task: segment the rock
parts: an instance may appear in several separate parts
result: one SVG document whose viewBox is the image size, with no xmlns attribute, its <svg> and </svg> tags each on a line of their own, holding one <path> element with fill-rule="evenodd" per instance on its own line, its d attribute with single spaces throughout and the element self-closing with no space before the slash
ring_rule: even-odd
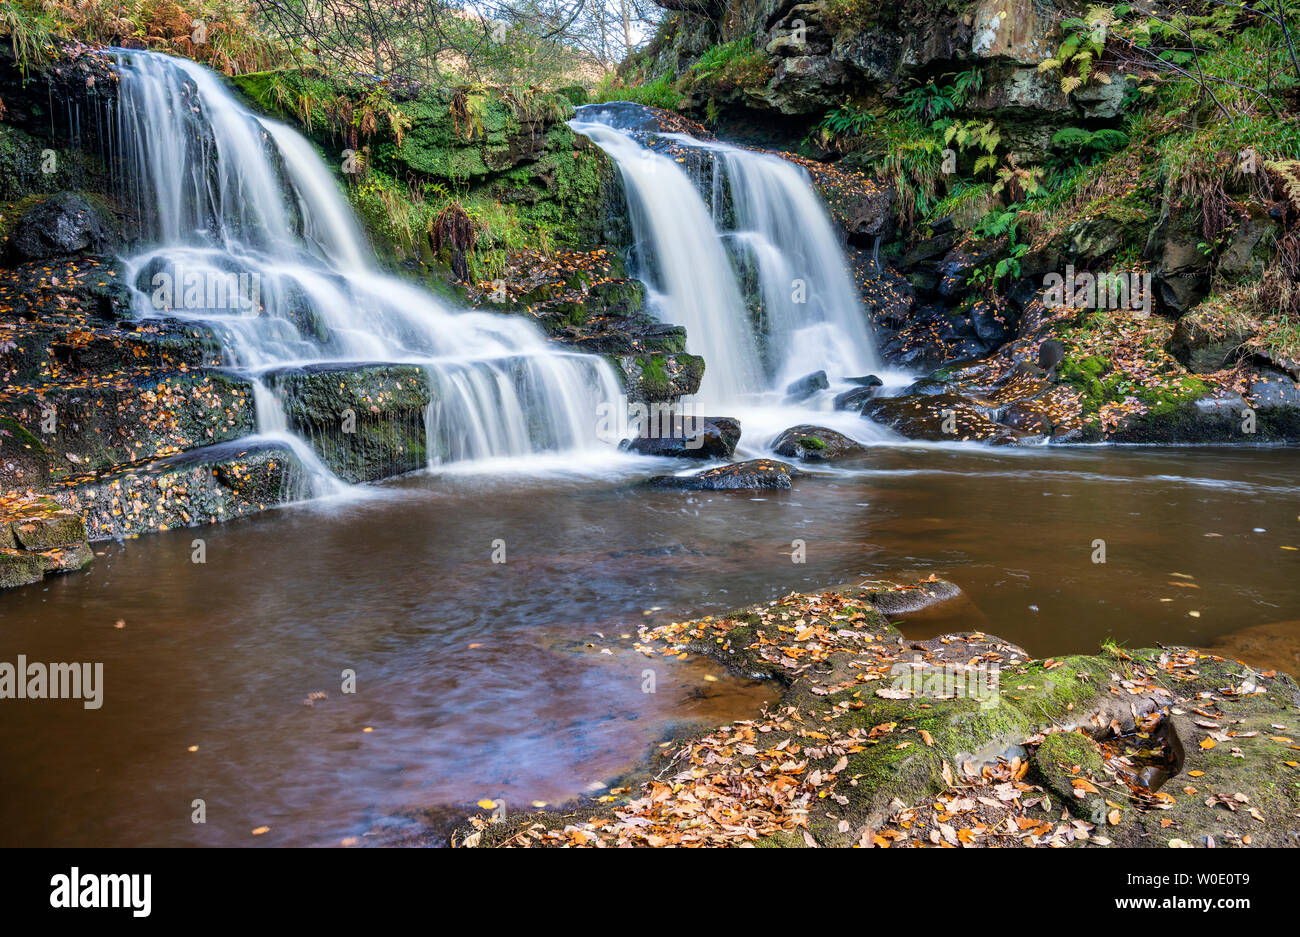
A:
<svg viewBox="0 0 1300 937">
<path fill-rule="evenodd" d="M 960 248 L 949 251 L 944 257 L 938 268 L 940 279 L 937 290 L 940 296 L 949 299 L 955 299 L 964 288 L 967 278 L 978 268 L 990 262 L 997 255 L 997 247 L 985 244 L 969 250 Z"/>
<path fill-rule="evenodd" d="M 1211 259 L 1200 247 L 1203 237 L 1201 230 L 1199 208 L 1172 207 L 1166 204 L 1159 220 L 1152 230 L 1145 249 L 1146 256 L 1154 261 L 1153 278 L 1164 311 L 1175 317 L 1183 315 L 1204 298 L 1210 289 Z"/>
<path fill-rule="evenodd" d="M 7 497 L 0 512 L 0 588 L 11 588 L 40 581 L 49 573 L 67 572 L 83 569 L 93 561 L 93 553 L 88 546 L 86 525 L 80 514 L 67 509 L 50 497 L 37 495 Z"/>
<path fill-rule="evenodd" d="M 948 384 L 943 380 L 927 377 L 915 382 L 904 389 L 903 395 L 932 396 L 949 392 Z"/>
<path fill-rule="evenodd" d="M 225 372 L 203 370 L 185 371 L 147 370 L 137 374 L 119 371 L 113 380 L 91 380 L 89 387 L 73 382 L 13 389 L 0 417 L 23 429 L 30 444 L 11 469 L 6 451 L 0 469 L 0 485 L 27 488 L 15 474 L 34 470 L 53 480 L 93 472 L 109 471 L 116 466 L 170 454 L 179 450 L 239 438 L 255 432 L 255 416 L 250 383 Z M 109 368 L 130 367 L 137 343 L 127 342 L 104 357 Z M 50 411 L 56 416 L 52 432 L 45 432 L 44 415 Z M 87 354 L 97 360 L 99 356 L 88 349 Z"/>
<path fill-rule="evenodd" d="M 1090 82 L 1072 93 L 1071 98 L 1079 108 L 1083 117 L 1089 120 L 1113 120 L 1123 112 L 1123 102 L 1128 88 L 1127 79 L 1115 73 L 1109 83 Z"/>
<path fill-rule="evenodd" d="M 1015 336 L 1020 317 L 1013 310 L 1004 304 L 983 299 L 979 299 L 970 304 L 969 318 L 973 325 L 977 337 L 983 342 L 995 347 Z"/>
<path fill-rule="evenodd" d="M 1250 321 L 1231 317 L 1221 317 L 1210 323 L 1201 311 L 1211 303 L 1205 303 L 1177 321 L 1166 347 L 1171 354 L 1195 373 L 1212 373 L 1229 366 L 1241 353 L 1242 348 L 1255 332 Z"/>
<path fill-rule="evenodd" d="M 815 372 L 791 383 L 785 390 L 787 402 L 800 402 L 814 396 L 818 391 L 829 389 L 829 381 L 825 370 Z"/>
<path fill-rule="evenodd" d="M 1288 378 L 1265 377 L 1250 384 L 1252 394 L 1258 386 L 1260 396 L 1245 399 L 1234 393 L 1212 394 L 1181 403 L 1166 411 L 1139 415 L 1128 420 L 1109 437 L 1112 441 L 1128 443 L 1210 443 L 1300 440 L 1300 404 L 1294 396 L 1300 392 Z"/>
<path fill-rule="evenodd" d="M 810 425 L 798 425 L 782 432 L 772 444 L 773 452 L 785 458 L 795 458 L 805 461 L 828 461 L 859 454 L 865 451 L 864 447 L 849 437 L 832 429 Z"/>
<path fill-rule="evenodd" d="M 45 574 L 45 563 L 39 555 L 20 551 L 0 548 L 0 588 L 14 588 L 41 581 Z"/>
<path fill-rule="evenodd" d="M 1218 255 L 1215 269 L 1216 275 L 1231 280 L 1261 277 L 1270 257 L 1270 247 L 1274 243 L 1278 224 L 1269 214 L 1266 207 L 1257 202 L 1251 201 L 1247 205 L 1239 223 L 1232 231 L 1228 243 Z"/>
<path fill-rule="evenodd" d="M 889 616 L 911 614 L 963 597 L 964 593 L 956 584 L 940 579 L 928 580 L 922 579 L 915 582 L 897 582 L 889 580 L 867 580 L 858 585 L 864 596 L 881 613 Z"/>
<path fill-rule="evenodd" d="M 1109 786 L 1101 753 L 1096 741 L 1082 731 L 1064 731 L 1047 734 L 1034 753 L 1032 764 L 1037 779 L 1054 797 L 1057 802 L 1066 807 L 1080 819 L 1105 826 L 1107 809 L 1105 796 L 1101 793 L 1102 786 Z M 1093 791 L 1082 785 L 1076 786 L 1076 781 L 1086 781 Z M 1076 795 L 1076 789 L 1086 795 L 1081 798 Z"/>
<path fill-rule="evenodd" d="M 876 375 L 872 374 L 859 377 L 850 377 L 843 379 L 847 383 L 868 388 L 875 388 L 883 385 L 883 381 Z"/>
<path fill-rule="evenodd" d="M 32 206 L 15 225 L 10 241 L 10 252 L 20 262 L 36 262 L 88 253 L 103 253 L 113 246 L 114 240 L 110 228 L 102 218 L 98 209 L 84 197 L 76 193 L 61 192 Z"/>
<path fill-rule="evenodd" d="M 417 365 L 328 365 L 270 371 L 263 378 L 281 400 L 290 428 L 307 439 L 334 475 L 350 483 L 378 480 L 422 468 L 428 464 L 426 414 L 434 395 L 427 370 Z M 434 453 L 440 459 L 454 458 L 457 453 L 450 450 Z M 444 446 L 455 445 L 452 440 L 442 439 Z"/>
<path fill-rule="evenodd" d="M 731 458 L 741 435 L 740 422 L 732 418 L 683 416 L 669 414 L 666 418 L 672 421 L 668 427 L 664 427 L 662 416 L 656 426 L 650 427 L 651 432 L 625 442 L 621 448 L 643 455 L 651 456 L 710 460 Z"/>
<path fill-rule="evenodd" d="M 999 415 L 999 422 L 1021 432 L 1033 434 L 1046 434 L 1051 433 L 1053 426 L 1050 418 L 1046 412 L 1027 401 L 1015 401 L 1004 408 Z"/>
<path fill-rule="evenodd" d="M 1257 410 L 1266 411 L 1273 410 L 1294 411 L 1300 416 L 1300 386 L 1288 375 L 1270 371 L 1263 371 L 1249 386 L 1248 394 Z"/>
<path fill-rule="evenodd" d="M 760 459 L 723 466 L 688 476 L 657 476 L 647 480 L 645 484 L 649 487 L 709 491 L 734 490 L 788 489 L 792 487 L 791 479 L 798 475 L 790 465 L 774 460 Z"/>
<path fill-rule="evenodd" d="M 1044 6 L 1031 0 L 978 0 L 967 12 L 972 24 L 970 50 L 976 57 L 997 58 L 1034 66 L 1055 54 L 1058 33 L 1057 20 L 1051 5 Z"/>
<path fill-rule="evenodd" d="M 706 367 L 703 357 L 684 353 L 672 354 L 652 354 L 616 356 L 613 360 L 621 373 L 628 400 L 632 402 L 664 402 L 697 393 Z"/>
<path fill-rule="evenodd" d="M 832 734 L 832 744 L 801 749 L 807 763 L 794 788 L 767 786 L 764 793 L 803 799 L 830 787 L 837 809 L 812 811 L 797 827 L 782 810 L 755 811 L 760 845 L 848 847 L 868 832 L 895 844 L 922 837 L 956 846 L 1006 846 L 1008 835 L 1034 846 L 1169 846 L 1172 839 L 1203 845 L 1295 846 L 1293 819 L 1300 807 L 1292 740 L 1274 725 L 1293 725 L 1300 689 L 1285 675 L 1252 673 L 1213 654 L 1173 646 L 1027 661 L 1022 650 L 990 635 L 967 633 L 909 642 L 859 588 L 809 595 L 794 594 L 727 613 L 643 630 L 639 641 L 653 651 L 704 653 L 738 673 L 771 679 L 782 695 L 774 712 L 798 711 L 803 722 L 760 716 L 764 750 L 805 738 L 808 724 Z M 729 744 L 738 729 L 754 730 L 753 716 L 746 721 L 677 743 L 675 751 L 641 774 L 632 809 L 611 822 L 606 805 L 527 815 L 482 831 L 485 844 L 498 844 L 525 829 L 555 843 L 568 842 L 578 828 L 610 845 L 647 843 L 648 828 L 669 828 L 699 801 L 748 805 L 735 780 L 745 778 L 746 791 L 770 785 L 777 758 L 738 752 Z M 1134 791 L 1128 780 L 1158 781 L 1158 771 L 1139 776 L 1121 756 L 1138 734 L 1164 742 L 1172 794 L 1154 811 L 1149 789 Z M 737 828 L 706 812 L 690 832 L 710 843 L 753 846 L 753 827 Z M 679 753 L 708 749 L 717 763 L 704 779 Z M 869 743 L 842 749 L 835 742 L 874 732 Z M 946 809 L 961 800 L 957 817 L 945 824 L 935 800 Z M 1090 825 L 1062 822 L 1065 808 Z M 862 684 L 864 670 L 882 678 Z"/>
<path fill-rule="evenodd" d="M 128 537 L 154 530 L 200 526 L 257 513 L 272 506 L 312 496 L 307 474 L 290 450 L 276 444 L 231 442 L 188 451 L 177 455 L 107 473 L 59 491 L 54 500 L 84 515 L 89 542 Z"/>
<path fill-rule="evenodd" d="M 871 387 L 858 387 L 835 396 L 833 404 L 835 410 L 859 411 L 866 401 L 874 397 L 877 392 L 877 388 Z"/>
<path fill-rule="evenodd" d="M 955 441 L 988 440 L 1004 434 L 1006 430 L 987 417 L 987 409 L 962 396 L 951 393 L 941 393 L 931 396 L 919 396 L 915 395 L 872 399 L 865 404 L 862 415 L 895 431 L 907 438 L 928 441 Z"/>
</svg>

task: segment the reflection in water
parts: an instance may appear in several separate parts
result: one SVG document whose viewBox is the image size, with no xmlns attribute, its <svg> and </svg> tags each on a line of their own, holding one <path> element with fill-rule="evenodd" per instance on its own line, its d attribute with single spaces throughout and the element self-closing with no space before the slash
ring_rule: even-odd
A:
<svg viewBox="0 0 1300 937">
<path fill-rule="evenodd" d="M 1236 630 L 1269 624 L 1293 638 L 1300 612 L 1294 587 L 1300 532 L 1291 496 L 1300 454 L 1289 450 L 1091 449 L 1015 452 L 925 447 L 876 447 L 858 465 L 800 481 L 793 492 L 699 494 L 633 490 L 634 476 L 494 479 L 465 472 L 402 479 L 359 504 L 291 508 L 227 525 L 102 546 L 93 569 L 8 593 L 0 603 L 0 660 L 103 661 L 105 706 L 91 713 L 74 702 L 7 701 L 0 725 L 0 842 L 14 844 L 251 844 L 253 827 L 270 826 L 257 844 L 329 844 L 385 824 L 404 811 L 503 796 L 508 805 L 562 801 L 629 768 L 682 720 L 721 722 L 753 712 L 771 691 L 725 676 L 706 662 L 647 659 L 630 649 L 636 626 L 900 571 L 933 572 L 961 584 L 975 605 L 910 622 L 908 632 L 983 628 L 1040 655 L 1092 650 L 1105 637 L 1136 646 L 1184 642 L 1205 646 Z M 192 539 L 207 540 L 207 564 L 190 563 Z M 195 798 L 207 802 L 207 824 L 189 822 Z M 357 694 L 339 693 L 343 670 L 356 672 Z M 807 543 L 807 563 L 790 563 L 795 538 Z M 1091 562 L 1095 539 L 1107 541 L 1107 563 Z M 505 540 L 506 563 L 491 563 L 492 543 Z M 655 672 L 656 693 L 643 693 L 646 668 Z"/>
</svg>

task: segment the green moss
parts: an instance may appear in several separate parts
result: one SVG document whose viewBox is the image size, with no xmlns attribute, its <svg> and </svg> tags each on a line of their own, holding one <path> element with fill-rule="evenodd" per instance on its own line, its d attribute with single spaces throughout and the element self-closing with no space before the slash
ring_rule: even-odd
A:
<svg viewBox="0 0 1300 937">
<path fill-rule="evenodd" d="M 827 448 L 825 441 L 815 436 L 805 436 L 798 439 L 798 445 L 805 449 L 817 451 L 823 450 Z"/>
</svg>

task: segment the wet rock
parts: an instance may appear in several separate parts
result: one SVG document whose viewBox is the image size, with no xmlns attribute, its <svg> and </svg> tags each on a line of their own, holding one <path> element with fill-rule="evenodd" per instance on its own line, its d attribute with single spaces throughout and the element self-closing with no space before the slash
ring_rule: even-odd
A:
<svg viewBox="0 0 1300 937">
<path fill-rule="evenodd" d="M 932 396 L 949 392 L 948 384 L 943 380 L 932 378 L 924 378 L 915 382 L 904 389 L 903 395 Z"/>
<path fill-rule="evenodd" d="M 999 422 L 1021 432 L 1032 434 L 1046 434 L 1051 432 L 1053 427 L 1051 420 L 1046 412 L 1027 401 L 1015 401 L 1004 408 L 999 415 Z"/>
<path fill-rule="evenodd" d="M 65 508 L 49 497 L 36 495 L 24 496 L 10 496 L 0 501 L 0 588 L 10 588 L 40 581 L 46 574 L 83 569 L 93 561 L 93 554 L 88 545 L 86 527 L 81 515 Z"/>
<path fill-rule="evenodd" d="M 260 512 L 275 505 L 312 496 L 306 472 L 288 449 L 279 445 L 233 442 L 193 450 L 97 476 L 82 478 L 55 490 L 52 498 L 85 518 L 89 542 L 123 538 L 150 531 L 205 525 Z"/>
<path fill-rule="evenodd" d="M 785 490 L 792 488 L 792 478 L 797 476 L 797 472 L 788 464 L 774 460 L 760 459 L 723 466 L 688 476 L 656 476 L 646 481 L 648 487 L 705 491 L 778 489 Z"/>
<path fill-rule="evenodd" d="M 882 386 L 883 382 L 879 377 L 873 374 L 856 377 L 849 377 L 844 379 L 845 382 L 850 384 L 868 388 L 873 388 Z"/>
<path fill-rule="evenodd" d="M 782 432 L 772 444 L 773 452 L 785 458 L 793 458 L 805 461 L 830 461 L 848 456 L 861 454 L 866 449 L 850 437 L 829 428 L 805 424 L 792 427 Z"/>
<path fill-rule="evenodd" d="M 1019 315 L 1010 307 L 1002 303 L 981 299 L 970 304 L 969 318 L 980 341 L 992 346 L 1000 345 L 1015 335 L 1019 322 Z"/>
<path fill-rule="evenodd" d="M 791 383 L 786 389 L 786 395 L 787 402 L 798 402 L 808 399 L 819 391 L 829 389 L 829 381 L 825 370 L 812 373 Z"/>
<path fill-rule="evenodd" d="M 956 441 L 989 440 L 1004 434 L 1006 429 L 988 418 L 988 408 L 978 405 L 968 398 L 952 393 L 941 393 L 931 396 L 915 395 L 873 399 L 864 406 L 862 415 L 895 431 L 909 439 L 932 441 Z"/>
<path fill-rule="evenodd" d="M 939 579 L 927 580 L 923 579 L 915 582 L 898 582 L 890 580 L 868 580 L 857 585 L 871 604 L 882 613 L 889 616 L 915 613 L 951 601 L 961 598 L 964 594 L 960 587 L 948 581 Z"/>
<path fill-rule="evenodd" d="M 115 241 L 111 228 L 102 217 L 99 209 L 81 194 L 63 191 L 32 206 L 15 225 L 9 247 L 12 256 L 20 263 L 41 261 L 87 253 L 102 253 L 111 248 Z"/>
<path fill-rule="evenodd" d="M 705 360 L 701 357 L 684 353 L 672 354 L 650 354 L 617 356 L 613 360 L 621 374 L 628 399 L 633 402 L 663 402 L 694 394 L 698 391 L 705 370 Z"/>
<path fill-rule="evenodd" d="M 657 416 L 652 410 L 650 416 L 656 425 L 644 429 L 639 437 L 623 443 L 622 448 L 642 455 L 707 460 L 730 459 L 740 438 L 741 428 L 739 421 L 724 417 L 697 417 L 669 412 Z"/>
<path fill-rule="evenodd" d="M 860 411 L 862 406 L 877 393 L 877 388 L 871 387 L 859 387 L 839 394 L 834 399 L 833 405 L 835 410 Z"/>
<path fill-rule="evenodd" d="M 117 466 L 174 453 L 180 450 L 240 438 L 255 431 L 255 418 L 251 387 L 247 381 L 224 371 L 128 372 L 118 375 L 108 371 L 88 387 L 78 382 L 13 388 L 0 401 L 0 415 L 25 441 L 24 457 L 10 465 L 7 451 L 0 466 L 0 485 L 28 488 L 18 473 L 36 472 L 47 479 L 57 480 L 90 472 L 105 472 Z M 120 362 L 135 347 L 128 343 L 112 361 Z"/>
<path fill-rule="evenodd" d="M 425 467 L 428 463 L 426 427 L 426 413 L 433 395 L 427 370 L 419 366 L 377 364 L 356 366 L 328 365 L 268 372 L 264 379 L 281 400 L 290 428 L 306 439 L 334 474 L 349 483 L 378 480 Z"/>
</svg>

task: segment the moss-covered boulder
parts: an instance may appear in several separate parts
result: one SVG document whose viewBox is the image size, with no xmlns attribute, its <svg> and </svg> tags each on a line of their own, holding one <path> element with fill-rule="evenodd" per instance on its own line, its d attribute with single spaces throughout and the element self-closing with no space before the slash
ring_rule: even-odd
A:
<svg viewBox="0 0 1300 937">
<path fill-rule="evenodd" d="M 773 442 L 771 448 L 779 456 L 810 462 L 832 461 L 838 459 L 863 454 L 865 447 L 844 434 L 829 428 L 805 424 L 785 429 Z"/>
<path fill-rule="evenodd" d="M 429 374 L 419 366 L 378 364 L 362 366 L 326 365 L 270 372 L 264 377 L 281 401 L 290 427 L 310 443 L 324 462 L 340 479 L 353 483 L 383 479 L 427 466 L 426 415 L 432 396 Z"/>
<path fill-rule="evenodd" d="M 81 569 L 93 562 L 93 555 L 87 543 L 87 530 L 83 519 L 79 514 L 65 508 L 48 496 L 12 495 L 0 497 L 0 588 L 10 588 L 40 581 L 47 574 Z"/>
</svg>

